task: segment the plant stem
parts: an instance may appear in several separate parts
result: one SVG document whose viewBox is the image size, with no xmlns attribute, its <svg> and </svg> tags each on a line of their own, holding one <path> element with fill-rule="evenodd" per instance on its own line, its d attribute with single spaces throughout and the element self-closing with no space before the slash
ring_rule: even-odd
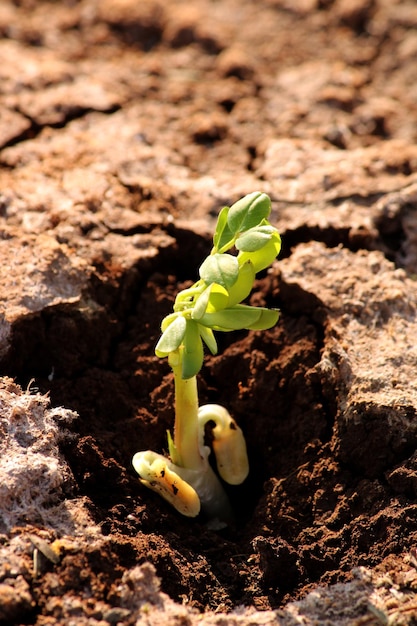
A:
<svg viewBox="0 0 417 626">
<path fill-rule="evenodd" d="M 174 374 L 175 396 L 175 410 L 174 445 L 172 451 L 170 448 L 171 461 L 177 466 L 176 470 L 183 479 L 194 488 L 199 497 L 202 509 L 211 520 L 217 520 L 216 524 L 220 522 L 219 528 L 223 526 L 224 522 L 229 523 L 234 517 L 226 494 L 217 476 L 214 472 L 208 461 L 209 448 L 202 445 L 198 413 L 198 401 L 197 380 L 196 375 L 186 380 L 182 376 L 182 370 L 181 353 L 177 351 L 169 354 L 169 362 Z"/>
<path fill-rule="evenodd" d="M 176 457 L 173 461 L 178 465 L 184 468 L 191 469 L 200 469 L 204 465 L 204 461 L 200 453 L 199 442 L 198 413 L 198 401 L 197 380 L 195 376 L 188 379 L 182 379 L 182 367 L 180 359 L 177 364 L 173 364 L 171 359 L 171 364 L 174 374 L 175 396 L 175 415 L 174 438 L 175 451 Z"/>
</svg>

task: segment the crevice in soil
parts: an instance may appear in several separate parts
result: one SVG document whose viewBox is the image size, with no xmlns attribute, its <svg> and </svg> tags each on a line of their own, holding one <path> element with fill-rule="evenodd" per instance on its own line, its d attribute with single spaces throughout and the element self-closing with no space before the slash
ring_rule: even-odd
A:
<svg viewBox="0 0 417 626">
<path fill-rule="evenodd" d="M 380 247 L 388 259 L 395 262 L 400 266 L 404 264 L 405 260 L 405 252 L 404 247 L 407 241 L 407 235 L 404 228 L 404 221 L 408 212 L 416 210 L 415 206 L 406 202 L 399 207 L 386 207 L 375 221 L 375 226 L 378 230 L 380 238 Z"/>
<path fill-rule="evenodd" d="M 108 114 L 114 113 L 121 108 L 119 104 L 114 104 L 104 111 L 88 107 L 79 106 L 79 105 L 68 107 L 63 105 L 66 109 L 64 119 L 55 123 L 51 122 L 46 124 L 40 124 L 20 110 L 17 111 L 30 122 L 30 126 L 21 133 L 13 137 L 1 145 L 1 149 L 15 146 L 23 142 L 35 139 L 38 137 L 45 128 L 61 129 L 66 127 L 71 122 L 78 119 L 81 119 L 90 113 L 97 112 Z M 7 163 L 2 162 L 2 167 L 7 167 Z"/>
<path fill-rule="evenodd" d="M 33 375 L 42 392 L 49 391 L 52 403 L 74 409 L 81 415 L 72 427 L 74 437 L 63 444 L 63 451 L 73 471 L 81 495 L 89 497 L 91 514 L 106 536 L 119 538 L 115 550 L 115 568 L 151 560 L 162 581 L 162 589 L 179 602 L 185 594 L 196 607 L 228 610 L 243 602 L 261 608 L 275 607 L 301 595 L 305 586 L 342 579 L 353 565 L 373 560 L 364 553 L 366 526 L 358 527 L 366 489 L 359 488 L 365 477 L 354 474 L 333 456 L 332 447 L 337 400 L 324 386 L 317 369 L 325 343 L 326 312 L 317 297 L 283 281 L 277 269 L 258 280 L 251 303 L 281 308 L 281 319 L 275 328 L 261 333 L 236 333 L 219 337 L 220 355 L 207 357 L 200 379 L 201 402 L 214 401 L 226 405 L 241 425 L 247 439 L 252 472 L 246 484 L 228 490 L 236 513 L 236 526 L 214 534 L 202 521 L 182 518 L 154 494 L 141 486 L 129 463 L 135 451 L 148 448 L 161 452 L 166 446 L 165 430 L 172 427 L 173 387 L 169 367 L 152 354 L 161 320 L 169 311 L 181 281 L 192 279 L 190 268 L 197 267 L 212 246 L 206 238 L 170 224 L 168 231 L 177 244 L 143 267 L 132 268 L 105 289 L 97 276 L 91 284 L 91 296 L 102 305 L 88 318 L 72 305 L 52 308 L 16 323 L 9 359 L 1 365 L 3 374 L 17 376 L 24 386 Z M 389 490 L 374 476 L 375 516 L 382 513 Z M 328 244 L 348 243 L 348 232 L 331 230 L 320 233 Z M 289 249 L 313 233 L 300 229 L 290 238 Z M 51 379 L 51 365 L 55 366 L 55 376 Z"/>
<path fill-rule="evenodd" d="M 230 622 L 263 622 L 251 610 L 280 607 L 322 584 L 349 580 L 358 565 L 374 569 L 354 582 L 363 587 L 350 608 L 348 588 L 330 588 L 274 616 L 281 623 L 363 623 L 394 620 L 400 602 L 410 602 L 397 621 L 414 623 L 416 578 L 414 547 L 417 536 L 416 392 L 413 375 L 417 261 L 415 80 L 412 69 L 416 55 L 415 18 L 406 3 L 319 0 L 315 2 L 213 0 L 167 3 L 157 0 L 66 0 L 2 0 L 0 12 L 0 31 L 6 62 L 2 69 L 4 117 L 0 130 L 7 152 L 1 157 L 3 198 L 0 203 L 4 239 L 11 235 L 11 253 L 30 239 L 27 255 L 8 257 L 9 245 L 3 245 L 4 306 L 13 298 L 0 329 L 4 339 L 0 374 L 14 377 L 28 391 L 47 393 L 55 410 L 39 414 L 55 420 L 58 404 L 78 412 L 78 418 L 63 410 L 51 447 L 69 480 L 62 490 L 47 486 L 48 495 L 67 511 L 62 523 L 36 514 L 0 538 L 2 611 L 12 611 L 8 623 L 132 623 L 136 621 L 229 622 L 222 612 L 246 605 Z M 248 444 L 251 472 L 245 484 L 228 490 L 236 517 L 235 524 L 215 533 L 203 520 L 183 518 L 139 482 L 130 460 L 139 449 L 167 450 L 166 430 L 173 427 L 173 380 L 168 363 L 153 354 L 161 319 L 170 312 L 176 292 L 196 280 L 199 266 L 212 246 L 202 221 L 215 222 L 217 203 L 263 181 L 273 197 L 273 219 L 282 227 L 283 249 L 279 261 L 258 279 L 251 303 L 281 308 L 279 324 L 264 332 L 219 334 L 219 354 L 207 357 L 199 377 L 200 401 L 225 404 L 244 431 Z M 221 615 L 169 614 L 171 603 L 161 598 L 142 607 L 135 566 L 147 561 L 153 562 L 163 590 L 179 603 Z M 35 579 L 28 532 L 49 540 L 71 538 L 57 563 L 49 562 Z M 63 245 L 64 273 L 56 272 L 54 234 Z M 29 454 L 44 461 L 36 445 L 21 449 L 29 464 L 28 476 L 36 480 Z M 382 600 L 388 602 L 377 616 L 367 604 Z M 322 257 L 311 256 L 317 241 L 328 247 Z M 21 404 L 34 400 L 13 386 Z M 56 303 L 38 311 L 42 301 Z M 295 253 L 306 270 L 295 265 Z"/>
</svg>

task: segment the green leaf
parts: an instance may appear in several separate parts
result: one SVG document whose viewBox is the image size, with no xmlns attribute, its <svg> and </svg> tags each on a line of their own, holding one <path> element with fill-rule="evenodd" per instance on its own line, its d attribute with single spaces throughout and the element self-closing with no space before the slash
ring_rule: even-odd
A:
<svg viewBox="0 0 417 626">
<path fill-rule="evenodd" d="M 248 297 L 252 289 L 255 276 L 255 271 L 252 263 L 248 260 L 247 262 L 240 266 L 238 278 L 234 284 L 229 290 L 228 298 L 228 302 L 226 306 L 230 307 L 240 303 Z"/>
<path fill-rule="evenodd" d="M 239 233 L 259 225 L 263 220 L 269 216 L 271 209 L 271 203 L 270 198 L 264 193 L 258 192 L 254 192 L 247 195 L 232 205 L 229 210 L 227 220 L 230 230 L 236 235 Z"/>
<path fill-rule="evenodd" d="M 201 368 L 203 363 L 204 353 L 202 341 L 197 322 L 190 320 L 186 320 L 186 330 L 183 342 L 182 365 L 182 378 L 187 379 L 197 375 Z"/>
<path fill-rule="evenodd" d="M 225 206 L 219 213 L 215 232 L 213 237 L 213 241 L 214 247 L 216 252 L 224 252 L 233 246 L 234 240 L 234 235 L 229 226 L 227 222 L 229 207 Z"/>
<path fill-rule="evenodd" d="M 226 331 L 246 329 L 257 322 L 261 314 L 258 308 L 241 305 L 236 305 L 236 306 L 212 313 L 207 313 L 201 318 L 200 323 L 214 330 Z"/>
<path fill-rule="evenodd" d="M 200 276 L 207 284 L 216 283 L 227 289 L 233 285 L 237 279 L 239 270 L 239 265 L 237 261 L 237 258 L 229 254 L 224 254 L 216 253 L 206 258 L 199 270 Z"/>
<path fill-rule="evenodd" d="M 178 316 L 166 327 L 155 348 L 155 352 L 158 357 L 163 357 L 176 350 L 181 344 L 185 336 L 186 330 L 186 319 L 182 316 Z"/>
<path fill-rule="evenodd" d="M 192 319 L 197 320 L 203 316 L 206 311 L 209 301 L 210 297 L 210 293 L 212 289 L 213 285 L 209 285 L 199 296 L 195 302 L 191 315 Z"/>
<path fill-rule="evenodd" d="M 174 312 L 164 317 L 161 323 L 161 331 L 164 332 L 173 321 L 178 317 L 178 312 Z"/>
<path fill-rule="evenodd" d="M 260 313 L 258 320 L 248 328 L 251 330 L 264 330 L 273 327 L 277 322 L 279 318 L 279 311 L 275 309 L 269 309 L 265 308 L 257 307 L 257 309 Z"/>
<path fill-rule="evenodd" d="M 250 229 L 238 237 L 235 243 L 236 248 L 240 251 L 253 252 L 258 250 L 265 246 L 267 242 L 271 239 L 272 235 L 276 230 L 272 225 L 262 225 Z"/>
<path fill-rule="evenodd" d="M 252 262 L 255 272 L 256 273 L 268 267 L 269 267 L 279 253 L 281 248 L 281 240 L 278 232 L 274 232 L 268 242 L 260 249 L 252 252 L 246 251 L 240 251 L 237 258 L 240 265 L 242 265 L 248 261 Z"/>
<path fill-rule="evenodd" d="M 240 330 L 244 329 L 253 330 L 263 330 L 271 327 L 277 322 L 279 315 L 279 311 L 260 307 L 255 307 L 247 305 L 238 305 L 211 314 L 207 313 L 200 321 L 200 325 L 201 323 L 214 330 L 223 331 Z"/>
<path fill-rule="evenodd" d="M 211 329 L 199 324 L 199 329 L 200 335 L 202 339 L 210 351 L 213 355 L 217 354 L 217 343 L 213 332 Z"/>
<path fill-rule="evenodd" d="M 211 284 L 211 288 L 209 302 L 207 307 L 206 312 L 212 312 L 226 308 L 229 304 L 230 299 L 229 294 L 230 290 L 233 289 L 238 281 L 236 281 L 234 285 L 228 290 L 216 283 Z"/>
</svg>

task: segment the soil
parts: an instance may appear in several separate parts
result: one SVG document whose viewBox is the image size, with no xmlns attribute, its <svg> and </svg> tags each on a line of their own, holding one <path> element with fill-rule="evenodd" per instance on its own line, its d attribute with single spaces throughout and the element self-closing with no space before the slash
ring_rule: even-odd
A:
<svg viewBox="0 0 417 626">
<path fill-rule="evenodd" d="M 417 383 L 417 235 L 417 6 L 402 0 L 201 0 L 167 3 L 157 0 L 3 0 L 0 9 L 1 106 L 0 121 L 0 349 L 2 446 L 0 521 L 0 622 L 7 624 L 363 624 L 417 624 L 417 554 Z M 148 448 L 162 453 L 173 421 L 173 381 L 168 364 L 153 354 L 161 319 L 170 312 L 176 292 L 196 279 L 197 269 L 211 247 L 211 235 L 219 208 L 258 188 L 272 197 L 272 220 L 282 234 L 283 250 L 278 260 L 257 280 L 251 303 L 280 308 L 280 323 L 268 331 L 219 335 L 219 355 L 206 357 L 199 379 L 200 401 L 226 405 L 246 434 L 251 470 L 244 485 L 227 489 L 236 515 L 233 526 L 212 531 L 204 518 L 185 519 L 140 484 L 130 462 L 135 452 Z"/>
</svg>

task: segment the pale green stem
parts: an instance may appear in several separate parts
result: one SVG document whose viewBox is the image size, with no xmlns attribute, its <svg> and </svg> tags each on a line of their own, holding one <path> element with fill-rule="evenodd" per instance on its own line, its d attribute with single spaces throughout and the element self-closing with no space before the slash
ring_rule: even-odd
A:
<svg viewBox="0 0 417 626">
<path fill-rule="evenodd" d="M 201 469 L 204 464 L 204 460 L 200 454 L 199 437 L 198 412 L 198 401 L 197 380 L 195 376 L 189 379 L 182 379 L 182 368 L 180 359 L 174 364 L 170 358 L 170 364 L 174 373 L 175 395 L 175 421 L 174 434 L 175 458 L 172 459 L 175 464 L 188 469 Z"/>
<path fill-rule="evenodd" d="M 195 376 L 188 379 L 182 379 L 182 372 L 181 353 L 177 351 L 169 355 L 169 362 L 174 374 L 175 394 L 175 410 L 174 445 L 172 451 L 170 448 L 171 461 L 175 464 L 177 473 L 197 492 L 202 508 L 211 519 L 229 522 L 233 516 L 228 499 L 218 478 L 208 462 L 209 448 L 204 445 L 204 434 L 199 423 L 198 414 L 199 409 L 198 402 L 197 380 Z"/>
</svg>

